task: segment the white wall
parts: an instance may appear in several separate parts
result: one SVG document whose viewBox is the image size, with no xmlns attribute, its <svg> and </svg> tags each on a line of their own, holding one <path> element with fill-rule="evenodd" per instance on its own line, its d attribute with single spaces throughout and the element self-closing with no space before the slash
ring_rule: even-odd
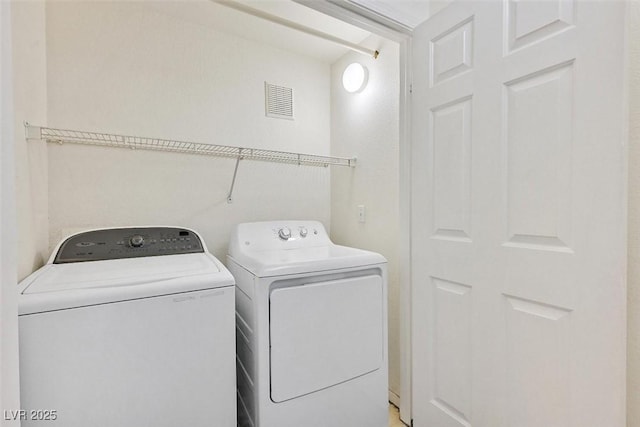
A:
<svg viewBox="0 0 640 427">
<path fill-rule="evenodd" d="M 357 167 L 349 170 L 333 169 L 331 179 L 331 236 L 336 243 L 375 251 L 384 255 L 389 263 L 389 390 L 397 396 L 400 391 L 400 289 L 398 265 L 399 232 L 399 47 L 394 42 L 385 41 L 380 46 L 380 57 L 375 60 L 356 53 L 349 53 L 331 66 L 331 151 L 336 156 L 357 155 Z M 342 72 L 350 62 L 359 62 L 369 69 L 369 79 L 366 88 L 361 93 L 349 94 L 342 88 Z M 364 205 L 366 209 L 366 223 L 358 223 L 357 205 Z"/>
<path fill-rule="evenodd" d="M 33 123 L 45 125 L 47 120 L 46 106 L 46 62 L 45 1 L 12 1 L 14 121 L 16 148 L 16 175 L 18 242 L 18 278 L 22 279 L 44 263 L 48 256 L 48 221 L 47 146 L 40 142 L 27 142 L 24 137 L 23 121 L 28 120 Z"/>
<path fill-rule="evenodd" d="M 13 98 L 11 28 L 11 2 L 0 2 L 0 91 L 2 95 L 0 106 L 0 237 L 0 305 L 0 411 L 19 409 L 18 349 L 17 342 L 18 337 L 16 277 L 17 273 L 15 246 L 16 242 L 15 187 L 15 160 L 13 132 Z M 5 420 L 3 416 L 0 420 L 0 425 L 7 427 L 20 425 L 18 420 Z"/>
<path fill-rule="evenodd" d="M 630 118 L 629 175 L 628 250 L 628 330 L 627 413 L 627 427 L 640 427 L 640 2 L 631 1 L 629 5 L 629 28 L 628 39 L 630 44 L 629 71 L 629 110 Z"/>
<path fill-rule="evenodd" d="M 281 150 L 330 154 L 329 68 L 326 64 L 165 15 L 144 3 L 114 2 L 52 2 L 47 5 L 47 60 L 48 118 L 50 126 Z M 234 160 L 197 156 L 66 145 L 49 147 L 49 197 L 50 241 L 53 246 L 66 232 L 86 227 L 143 224 L 174 224 L 192 227 L 203 234 L 211 252 L 224 261 L 231 227 L 238 222 L 274 219 L 317 219 L 330 226 L 330 169 L 258 162 L 241 162 L 232 205 L 225 202 L 234 167 Z M 294 88 L 295 121 L 266 118 L 264 114 L 264 81 Z"/>
</svg>

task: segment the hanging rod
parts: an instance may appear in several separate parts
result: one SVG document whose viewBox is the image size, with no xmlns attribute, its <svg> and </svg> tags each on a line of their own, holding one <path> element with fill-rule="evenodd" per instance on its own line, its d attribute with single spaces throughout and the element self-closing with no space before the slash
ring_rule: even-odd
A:
<svg viewBox="0 0 640 427">
<path fill-rule="evenodd" d="M 214 0 L 214 2 L 257 17 L 285 26 L 299 31 L 328 41 L 342 46 L 352 50 L 372 57 L 376 60 L 380 51 L 365 48 L 357 44 L 347 41 L 326 33 L 304 26 L 293 21 L 288 20 L 248 6 L 233 0 Z"/>
<path fill-rule="evenodd" d="M 292 164 L 312 166 L 342 166 L 355 167 L 356 159 L 271 150 L 220 145 L 154 138 L 63 129 L 35 126 L 25 122 L 25 135 L 27 140 L 44 140 L 50 143 L 69 143 L 157 151 L 202 155 Z"/>
</svg>

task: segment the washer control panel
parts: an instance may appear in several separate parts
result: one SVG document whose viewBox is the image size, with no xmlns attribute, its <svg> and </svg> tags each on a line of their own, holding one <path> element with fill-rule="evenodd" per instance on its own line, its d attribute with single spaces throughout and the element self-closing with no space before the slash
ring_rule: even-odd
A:
<svg viewBox="0 0 640 427">
<path fill-rule="evenodd" d="M 172 227 L 141 227 L 139 228 L 119 228 L 89 231 L 76 234 L 64 241 L 55 256 L 54 264 L 131 258 L 205 252 L 202 243 L 198 235 L 191 230 Z"/>
</svg>

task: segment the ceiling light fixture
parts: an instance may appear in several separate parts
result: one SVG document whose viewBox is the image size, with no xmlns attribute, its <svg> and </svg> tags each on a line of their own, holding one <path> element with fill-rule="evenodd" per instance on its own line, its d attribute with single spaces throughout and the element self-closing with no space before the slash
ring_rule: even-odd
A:
<svg viewBox="0 0 640 427">
<path fill-rule="evenodd" d="M 368 77 L 368 72 L 367 68 L 362 65 L 358 63 L 352 63 L 346 67 L 343 73 L 342 80 L 344 89 L 350 93 L 355 93 L 359 92 L 364 89 L 367 83 Z"/>
</svg>

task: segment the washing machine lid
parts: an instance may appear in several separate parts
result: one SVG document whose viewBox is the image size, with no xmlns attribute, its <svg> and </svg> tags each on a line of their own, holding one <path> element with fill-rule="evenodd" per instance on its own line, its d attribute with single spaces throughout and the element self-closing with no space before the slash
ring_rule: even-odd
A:
<svg viewBox="0 0 640 427">
<path fill-rule="evenodd" d="M 61 241 L 47 264 L 19 284 L 19 311 L 20 315 L 159 296 L 234 285 L 235 281 L 226 268 L 214 257 L 208 253 L 195 232 L 188 230 L 193 249 L 197 247 L 196 252 L 185 247 L 184 254 L 182 247 L 174 249 L 175 242 L 160 244 L 159 234 L 172 231 L 187 233 L 185 229 L 163 227 L 94 230 L 77 234 Z M 137 237 L 141 237 L 148 240 L 156 240 L 155 244 L 134 246 L 121 244 L 122 236 Z M 172 249 L 167 250 L 170 244 Z M 168 252 L 173 254 L 163 255 Z"/>
<path fill-rule="evenodd" d="M 20 284 L 19 307 L 19 315 L 137 299 L 234 285 L 234 279 L 222 264 L 210 254 L 200 253 L 169 256 L 62 264 L 48 264 L 27 278 Z"/>
</svg>

